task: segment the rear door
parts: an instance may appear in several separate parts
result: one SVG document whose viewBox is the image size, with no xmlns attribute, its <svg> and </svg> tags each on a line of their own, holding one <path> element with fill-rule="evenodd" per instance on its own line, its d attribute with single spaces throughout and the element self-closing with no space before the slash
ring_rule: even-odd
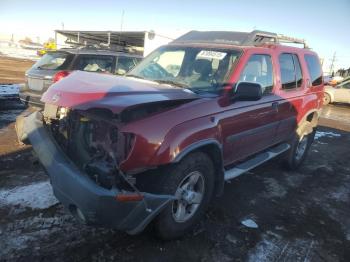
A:
<svg viewBox="0 0 350 262">
<path fill-rule="evenodd" d="M 274 70 L 271 53 L 264 53 L 262 54 L 251 54 L 240 74 L 239 82 L 254 82 L 262 85 L 264 92 L 262 99 L 258 101 L 236 101 L 231 104 L 222 121 L 222 134 L 224 141 L 224 149 L 225 165 L 239 160 L 270 147 L 273 143 L 276 130 L 278 124 L 276 116 L 278 112 L 278 104 L 276 104 L 278 97 L 272 93 L 274 85 Z"/>
<path fill-rule="evenodd" d="M 304 78 L 299 56 L 294 53 L 281 53 L 278 55 L 279 71 L 280 80 L 279 82 L 278 89 L 276 92 L 280 98 L 279 103 L 279 112 L 278 116 L 279 124 L 276 135 L 275 140 L 276 143 L 288 140 L 293 133 L 295 132 L 297 124 L 298 110 L 304 107 L 303 103 L 305 95 L 305 88 L 306 82 Z"/>
</svg>

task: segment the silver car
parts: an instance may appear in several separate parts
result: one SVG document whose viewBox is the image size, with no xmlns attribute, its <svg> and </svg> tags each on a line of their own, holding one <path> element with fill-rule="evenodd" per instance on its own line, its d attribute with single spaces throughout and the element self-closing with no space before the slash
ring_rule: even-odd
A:
<svg viewBox="0 0 350 262">
<path fill-rule="evenodd" d="M 19 94 L 21 101 L 27 105 L 38 107 L 43 107 L 43 104 L 40 100 L 42 95 L 49 87 L 52 84 L 67 76 L 71 71 L 78 70 L 93 72 L 109 73 L 119 75 L 123 75 L 136 65 L 142 58 L 140 55 L 125 53 L 108 50 L 90 49 L 84 49 L 61 49 L 57 51 L 48 52 L 39 60 L 26 72 L 26 83 L 21 89 Z"/>
<path fill-rule="evenodd" d="M 334 87 L 328 86 L 325 87 L 324 100 L 324 105 L 335 102 L 346 103 L 350 103 L 350 80 L 347 80 Z"/>
</svg>

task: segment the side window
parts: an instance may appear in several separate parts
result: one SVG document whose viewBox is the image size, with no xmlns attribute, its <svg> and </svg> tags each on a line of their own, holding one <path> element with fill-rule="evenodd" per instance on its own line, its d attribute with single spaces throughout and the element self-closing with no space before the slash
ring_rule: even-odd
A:
<svg viewBox="0 0 350 262">
<path fill-rule="evenodd" d="M 273 86 L 273 68 L 271 58 L 271 56 L 267 55 L 252 55 L 247 63 L 244 68 L 240 76 L 240 81 L 249 82 L 253 82 L 261 84 L 263 89 L 263 93 L 266 94 L 271 93 Z"/>
<path fill-rule="evenodd" d="M 281 75 L 282 89 L 292 89 L 297 88 L 302 86 L 303 77 L 302 76 L 302 72 L 299 59 L 297 55 L 295 54 L 284 53 L 279 56 L 279 60 L 280 68 Z"/>
<path fill-rule="evenodd" d="M 306 54 L 305 57 L 305 59 L 311 80 L 312 86 L 316 86 L 322 84 L 322 72 L 319 60 L 315 55 Z"/>
<path fill-rule="evenodd" d="M 115 70 L 115 74 L 119 75 L 123 75 L 125 74 L 132 69 L 135 65 L 135 63 L 134 58 L 130 57 L 129 57 L 119 56 L 121 57 L 117 57 L 117 62 Z"/>
<path fill-rule="evenodd" d="M 350 82 L 347 83 L 341 86 L 341 88 L 348 89 L 350 89 Z"/>
<path fill-rule="evenodd" d="M 111 74 L 113 62 L 113 57 L 111 56 L 86 56 L 82 55 L 79 59 L 76 69 L 79 70 L 93 72 L 110 72 Z"/>
<path fill-rule="evenodd" d="M 293 54 L 294 66 L 295 66 L 296 76 L 296 84 L 297 88 L 302 86 L 303 77 L 302 76 L 302 72 L 299 59 L 297 55 L 295 54 Z"/>
</svg>

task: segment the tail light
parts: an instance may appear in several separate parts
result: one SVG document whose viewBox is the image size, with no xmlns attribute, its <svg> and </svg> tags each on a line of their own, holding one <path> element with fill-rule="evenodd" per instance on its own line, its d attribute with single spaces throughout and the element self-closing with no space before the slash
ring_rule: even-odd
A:
<svg viewBox="0 0 350 262">
<path fill-rule="evenodd" d="M 62 79 L 63 78 L 69 75 L 71 73 L 68 71 L 60 71 L 56 73 L 53 78 L 53 82 L 55 83 Z"/>
</svg>

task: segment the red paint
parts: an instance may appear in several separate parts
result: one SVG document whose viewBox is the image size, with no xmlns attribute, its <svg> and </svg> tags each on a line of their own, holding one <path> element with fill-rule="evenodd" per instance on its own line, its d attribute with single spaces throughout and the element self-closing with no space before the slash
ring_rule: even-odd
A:
<svg viewBox="0 0 350 262">
<path fill-rule="evenodd" d="M 224 165 L 228 165 L 284 140 L 294 131 L 297 124 L 308 114 L 321 108 L 323 96 L 323 84 L 315 87 L 308 87 L 310 77 L 304 59 L 304 54 L 316 54 L 309 50 L 276 45 L 268 47 L 243 47 L 241 58 L 232 73 L 229 81 L 232 85 L 237 82 L 246 63 L 252 54 L 269 54 L 272 58 L 274 69 L 274 82 L 273 95 L 265 96 L 260 101 L 240 101 L 232 102 L 231 96 L 232 88 L 227 87 L 222 95 L 214 98 L 208 98 L 198 97 L 180 89 L 165 89 L 160 85 L 148 81 L 82 72 L 76 72 L 55 84 L 44 94 L 42 101 L 75 109 L 106 108 L 117 114 L 128 108 L 147 103 L 183 99 L 191 100 L 173 109 L 163 112 L 123 125 L 120 131 L 134 134 L 136 139 L 129 156 L 120 166 L 125 173 L 166 164 L 170 162 L 187 147 L 205 139 L 214 139 L 222 145 Z M 282 53 L 293 53 L 298 54 L 303 74 L 303 80 L 302 87 L 295 90 L 287 91 L 281 89 L 280 74 L 278 56 Z M 58 102 L 52 102 L 52 97 L 57 93 L 61 96 Z M 278 112 L 274 111 L 271 106 L 273 102 L 278 103 Z M 249 130 L 256 130 L 250 135 Z M 245 136 L 239 136 L 243 131 Z"/>
</svg>

